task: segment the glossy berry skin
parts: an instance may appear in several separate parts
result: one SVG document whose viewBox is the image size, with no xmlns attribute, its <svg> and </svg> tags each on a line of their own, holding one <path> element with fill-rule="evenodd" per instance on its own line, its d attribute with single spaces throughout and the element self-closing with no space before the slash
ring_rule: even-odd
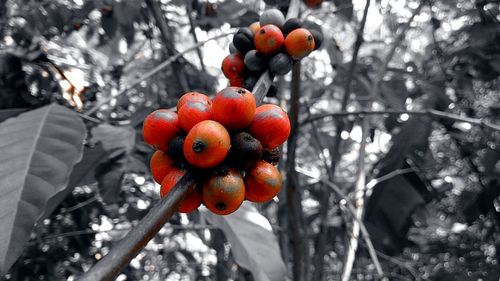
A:
<svg viewBox="0 0 500 281">
<path fill-rule="evenodd" d="M 247 171 L 244 181 L 246 190 L 245 195 L 246 199 L 253 202 L 266 202 L 273 199 L 280 191 L 282 186 L 282 177 L 280 173 L 276 167 L 264 161 L 259 161 L 254 167 Z"/>
<path fill-rule="evenodd" d="M 225 76 L 229 79 L 242 76 L 244 69 L 245 69 L 244 58 L 241 54 L 237 53 L 233 53 L 225 57 L 222 63 L 222 70 Z"/>
<path fill-rule="evenodd" d="M 222 162 L 228 153 L 230 146 L 230 136 L 224 126 L 217 122 L 212 120 L 205 120 L 195 125 L 189 132 L 185 139 L 183 146 L 183 150 L 184 156 L 189 163 L 194 166 L 200 168 L 210 168 L 215 166 Z"/>
<path fill-rule="evenodd" d="M 144 141 L 152 146 L 156 149 L 166 151 L 168 147 L 168 143 L 176 136 L 182 133 L 177 113 L 170 110 L 164 109 L 159 109 L 149 114 L 145 119 L 143 125 L 143 130 L 142 130 Z"/>
<path fill-rule="evenodd" d="M 231 169 L 225 174 L 219 175 L 218 173 L 211 176 L 204 182 L 202 194 L 203 198 L 203 202 L 208 209 L 214 213 L 220 215 L 227 215 L 237 210 L 241 205 L 245 198 L 245 188 L 243 179 L 239 173 L 235 169 Z"/>
<path fill-rule="evenodd" d="M 264 54 L 273 54 L 279 51 L 282 46 L 284 42 L 284 38 L 283 34 L 280 29 L 276 25 L 267 24 L 269 25 L 262 26 L 254 37 L 254 44 L 256 49 L 260 52 Z"/>
<path fill-rule="evenodd" d="M 174 160 L 169 157 L 168 154 L 160 150 L 157 150 L 152 156 L 150 162 L 150 167 L 153 178 L 157 183 L 161 183 L 167 173 L 176 168 L 174 165 Z"/>
<path fill-rule="evenodd" d="M 251 135 L 260 141 L 265 149 L 272 149 L 277 147 L 286 141 L 290 133 L 291 128 L 289 119 L 286 113 L 279 106 L 271 104 L 265 104 L 257 107 L 254 118 L 248 130 Z"/>
<path fill-rule="evenodd" d="M 252 122 L 256 108 L 256 103 L 255 98 L 251 92 L 243 88 L 237 87 L 229 87 L 222 90 L 216 94 L 213 100 L 212 109 L 213 120 L 219 122 L 229 130 L 235 130 L 245 128 Z"/>
<path fill-rule="evenodd" d="M 182 106 L 178 113 L 179 121 L 181 126 L 185 132 L 189 132 L 192 127 L 200 122 L 205 120 L 209 120 L 212 118 L 211 107 L 209 104 L 202 102 L 188 102 Z"/>
<path fill-rule="evenodd" d="M 184 198 L 180 203 L 178 211 L 184 213 L 189 213 L 194 211 L 200 206 L 202 202 L 202 198 L 201 191 L 194 185 L 189 187 L 188 188 L 188 192 Z M 167 174 L 161 184 L 160 195 L 163 199 L 175 186 L 180 179 L 185 175 L 185 172 L 179 169 L 173 169 Z"/>
<path fill-rule="evenodd" d="M 314 38 L 312 34 L 306 29 L 302 28 L 298 28 L 290 32 L 285 39 L 285 47 L 287 52 L 292 58 L 296 59 L 300 59 L 306 56 L 315 49 L 315 45 Z"/>
<path fill-rule="evenodd" d="M 236 50 L 243 54 L 254 48 L 253 40 L 247 37 L 247 35 L 240 33 L 234 35 L 233 40 L 232 42 Z"/>
<path fill-rule="evenodd" d="M 211 100 L 207 95 L 197 92 L 187 92 L 180 97 L 177 104 L 177 111 L 178 113 L 182 106 L 188 102 L 202 102 L 211 105 Z"/>
</svg>

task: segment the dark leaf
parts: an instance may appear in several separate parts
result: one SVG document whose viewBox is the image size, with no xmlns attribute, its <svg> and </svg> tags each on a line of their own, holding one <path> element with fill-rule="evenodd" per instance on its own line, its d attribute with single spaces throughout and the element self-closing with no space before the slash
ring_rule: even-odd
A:
<svg viewBox="0 0 500 281">
<path fill-rule="evenodd" d="M 378 176 L 384 175 L 402 167 L 405 160 L 413 155 L 412 154 L 424 153 L 428 148 L 428 139 L 432 128 L 430 119 L 427 117 L 412 117 L 401 127 L 401 131 L 392 138 L 392 146 L 386 156 L 379 161 L 378 166 L 379 171 Z"/>
<path fill-rule="evenodd" d="M 98 182 L 99 190 L 104 201 L 108 203 L 115 203 L 118 198 L 118 196 L 124 174 L 127 170 L 130 157 L 135 145 L 135 138 L 136 134 L 134 129 L 129 126 L 125 126 L 119 127 L 108 124 L 102 124 L 92 129 L 93 141 L 101 143 L 102 147 L 108 153 L 108 159 L 97 166 L 95 172 L 95 176 Z"/>
<path fill-rule="evenodd" d="M 15 118 L 11 118 L 0 125 L 0 220 L 0 273 L 4 274 L 10 267 L 21 253 L 24 245 L 27 241 L 35 223 L 43 217 L 47 207 L 59 203 L 53 201 L 54 196 L 66 188 L 73 166 L 82 158 L 83 141 L 86 134 L 85 127 L 79 116 L 72 111 L 59 105 L 52 104 L 20 115 Z"/>
<path fill-rule="evenodd" d="M 29 110 L 30 109 L 22 108 L 16 108 L 12 109 L 8 109 L 0 110 L 0 122 L 2 122 L 8 119 L 9 118 L 14 117 L 24 112 Z"/>
</svg>

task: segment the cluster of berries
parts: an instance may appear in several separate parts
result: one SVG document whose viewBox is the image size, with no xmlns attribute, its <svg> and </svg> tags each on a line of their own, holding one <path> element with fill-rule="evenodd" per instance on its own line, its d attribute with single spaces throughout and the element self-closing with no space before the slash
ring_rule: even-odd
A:
<svg viewBox="0 0 500 281">
<path fill-rule="evenodd" d="M 248 90 L 238 87 L 228 87 L 217 93 L 212 100 L 206 95 L 196 92 L 185 93 L 178 101 L 177 111 L 165 109 L 156 110 L 145 118 L 143 126 L 143 136 L 145 141 L 158 150 L 153 154 L 150 164 L 153 177 L 156 182 L 161 183 L 161 197 L 166 196 L 187 171 L 195 175 L 197 180 L 194 186 L 189 187 L 189 192 L 180 204 L 178 211 L 188 213 L 197 209 L 202 203 L 215 214 L 226 215 L 236 211 L 245 199 L 255 202 L 265 202 L 271 200 L 281 190 L 282 180 L 281 174 L 275 166 L 280 158 L 278 147 L 288 139 L 290 131 L 290 123 L 287 115 L 279 106 L 267 104 L 256 107 L 255 97 Z"/>
<path fill-rule="evenodd" d="M 323 40 L 323 36 L 321 32 L 317 30 L 309 30 L 302 27 L 302 22 L 296 18 L 292 18 L 285 21 L 284 15 L 278 9 L 271 9 L 262 13 L 258 22 L 255 22 L 248 27 L 241 28 L 234 36 L 229 48 L 230 54 L 224 58 L 221 68 L 224 74 L 229 80 L 231 86 L 243 87 L 247 89 L 252 90 L 263 71 L 269 70 L 274 75 L 283 75 L 289 72 L 295 63 L 312 52 L 320 47 Z"/>
</svg>

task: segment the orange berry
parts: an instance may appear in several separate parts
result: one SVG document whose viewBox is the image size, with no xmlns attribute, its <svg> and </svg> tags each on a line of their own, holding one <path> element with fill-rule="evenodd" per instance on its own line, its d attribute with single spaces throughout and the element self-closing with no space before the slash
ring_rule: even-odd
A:
<svg viewBox="0 0 500 281">
<path fill-rule="evenodd" d="M 256 103 L 255 98 L 251 92 L 243 88 L 237 87 L 227 87 L 216 94 L 213 101 L 212 110 L 213 119 L 223 125 L 229 130 L 235 130 L 245 128 L 252 122 L 256 108 Z"/>
<path fill-rule="evenodd" d="M 306 56 L 313 51 L 315 47 L 315 43 L 313 35 L 306 29 L 302 28 L 298 28 L 290 32 L 285 39 L 285 47 L 287 52 L 292 58 L 296 59 L 300 59 Z"/>
<path fill-rule="evenodd" d="M 205 120 L 193 126 L 184 140 L 183 149 L 184 156 L 191 165 L 200 168 L 208 168 L 216 166 L 224 160 L 230 148 L 230 136 L 224 126 L 217 122 L 212 120 Z"/>
<path fill-rule="evenodd" d="M 264 148 L 268 149 L 272 149 L 277 147 L 286 141 L 290 133 L 291 127 L 289 119 L 286 113 L 281 107 L 271 104 L 265 104 L 257 107 L 254 118 L 248 130 L 252 136 L 260 141 Z"/>
<path fill-rule="evenodd" d="M 213 175 L 204 182 L 202 194 L 204 203 L 207 208 L 214 213 L 220 215 L 227 215 L 237 210 L 241 205 L 245 197 L 245 188 L 243 180 L 240 174 L 235 169 L 231 169 L 224 175 Z"/>
<path fill-rule="evenodd" d="M 143 130 L 142 130 L 144 141 L 152 146 L 156 149 L 164 151 L 168 148 L 168 145 L 171 139 L 178 135 L 182 133 L 177 114 L 171 110 L 163 109 L 159 109 L 149 114 L 145 119 L 143 125 Z"/>
</svg>

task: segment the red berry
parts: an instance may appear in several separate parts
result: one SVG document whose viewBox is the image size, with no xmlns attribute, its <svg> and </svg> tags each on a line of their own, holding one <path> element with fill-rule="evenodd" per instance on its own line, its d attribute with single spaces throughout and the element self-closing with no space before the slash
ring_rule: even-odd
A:
<svg viewBox="0 0 500 281">
<path fill-rule="evenodd" d="M 177 104 L 177 111 L 178 113 L 182 106 L 188 102 L 194 102 L 194 101 L 206 103 L 206 104 L 211 105 L 211 101 L 209 97 L 207 95 L 197 92 L 187 92 L 180 97 Z"/>
<path fill-rule="evenodd" d="M 188 102 L 182 106 L 178 113 L 180 124 L 186 133 L 195 125 L 202 121 L 212 119 L 211 107 L 209 104 L 202 102 Z"/>
<path fill-rule="evenodd" d="M 174 165 L 174 161 L 164 152 L 160 150 L 157 150 L 152 156 L 150 162 L 150 167 L 153 178 L 157 183 L 161 183 L 167 173 L 176 168 Z"/>
<path fill-rule="evenodd" d="M 237 53 L 233 53 L 235 54 L 230 54 L 224 58 L 223 62 L 222 63 L 222 70 L 225 76 L 229 79 L 230 79 L 242 76 L 243 72 L 245 68 L 244 62 L 244 58 L 241 54 Z"/>
<path fill-rule="evenodd" d="M 235 87 L 228 87 L 217 93 L 214 98 L 212 108 L 213 119 L 223 125 L 229 130 L 235 130 L 245 128 L 251 123 L 255 113 L 256 105 L 255 98 L 251 92 L 243 88 Z"/>
<path fill-rule="evenodd" d="M 289 119 L 286 113 L 279 106 L 271 104 L 267 104 L 257 107 L 254 118 L 249 128 L 249 131 L 251 135 L 260 141 L 264 148 L 268 149 L 272 149 L 277 147 L 286 141 L 290 133 L 291 128 Z"/>
<path fill-rule="evenodd" d="M 244 182 L 246 190 L 245 194 L 245 198 L 250 201 L 255 202 L 266 202 L 274 198 L 278 194 L 281 189 L 282 185 L 282 177 L 280 173 L 277 168 L 270 164 L 264 161 L 259 161 L 254 167 L 247 171 Z"/>
<path fill-rule="evenodd" d="M 278 52 L 282 46 L 284 42 L 284 37 L 282 32 L 279 27 L 269 24 L 260 28 L 255 35 L 254 40 L 254 44 L 257 50 L 262 53 L 267 54 L 272 54 Z"/>
<path fill-rule="evenodd" d="M 142 131 L 145 142 L 151 145 L 156 149 L 164 151 L 168 148 L 168 145 L 171 139 L 178 135 L 182 133 L 177 114 L 170 110 L 164 109 L 160 109 L 151 113 L 145 118 Z"/>
</svg>

